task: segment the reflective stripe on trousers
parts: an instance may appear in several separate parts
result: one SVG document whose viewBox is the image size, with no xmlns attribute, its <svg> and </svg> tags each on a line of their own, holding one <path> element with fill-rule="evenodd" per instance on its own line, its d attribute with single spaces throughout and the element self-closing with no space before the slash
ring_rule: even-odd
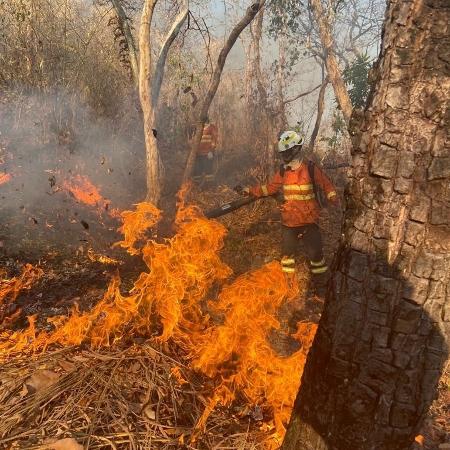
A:
<svg viewBox="0 0 450 450">
<path fill-rule="evenodd" d="M 326 263 L 325 258 L 320 259 L 322 260 L 316 261 L 310 261 L 310 269 L 312 274 L 320 274 L 325 273 L 328 269 L 328 267 Z"/>
<path fill-rule="evenodd" d="M 285 273 L 295 273 L 296 269 L 295 266 L 295 259 L 291 257 L 284 257 L 281 259 L 282 271 Z"/>
</svg>

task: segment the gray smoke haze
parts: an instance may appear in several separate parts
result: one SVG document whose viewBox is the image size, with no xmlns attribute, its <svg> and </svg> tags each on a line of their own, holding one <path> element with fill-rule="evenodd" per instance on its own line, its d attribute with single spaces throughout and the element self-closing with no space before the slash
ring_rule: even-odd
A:
<svg viewBox="0 0 450 450">
<path fill-rule="evenodd" d="M 125 113 L 114 119 L 101 119 L 87 106 L 82 104 L 77 96 L 66 93 L 22 95 L 13 99 L 2 99 L 0 106 L 0 172 L 11 174 L 11 180 L 0 185 L 0 239 L 3 251 L 12 252 L 17 248 L 58 246 L 84 243 L 99 247 L 109 246 L 109 240 L 115 240 L 115 230 L 120 223 L 110 215 L 111 208 L 128 209 L 143 197 L 145 182 L 143 175 L 144 153 L 139 120 L 134 120 L 132 108 L 129 118 Z M 69 191 L 66 184 L 79 176 L 86 177 L 97 187 L 104 199 L 96 206 L 83 205 Z"/>
</svg>

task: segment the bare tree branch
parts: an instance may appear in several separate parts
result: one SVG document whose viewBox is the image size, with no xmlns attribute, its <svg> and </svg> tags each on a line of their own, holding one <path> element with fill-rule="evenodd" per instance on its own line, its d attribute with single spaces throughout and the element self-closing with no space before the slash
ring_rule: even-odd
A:
<svg viewBox="0 0 450 450">
<path fill-rule="evenodd" d="M 318 103 L 316 120 L 314 128 L 310 139 L 309 146 L 309 150 L 311 153 L 314 149 L 315 142 L 320 128 L 323 113 L 324 109 L 324 104 L 325 94 L 326 88 L 329 82 L 328 76 L 322 81 L 321 87 L 318 98 Z"/>
<path fill-rule="evenodd" d="M 175 39 L 179 32 L 188 15 L 189 10 L 188 8 L 188 4 L 187 2 L 182 10 L 177 16 L 171 28 L 168 33 L 160 51 L 158 59 L 155 70 L 153 83 L 152 90 L 152 101 L 154 106 L 156 107 L 158 100 L 161 87 L 164 75 L 164 70 L 167 57 L 171 45 Z"/>
<path fill-rule="evenodd" d="M 332 38 L 331 27 L 326 14 L 322 6 L 321 0 L 310 0 L 311 7 L 316 21 L 319 27 L 320 36 L 325 53 L 325 59 L 328 75 L 333 86 L 336 98 L 342 111 L 345 120 L 347 125 L 349 124 L 352 111 L 352 104 L 340 71 L 334 51 L 334 43 Z"/>
<path fill-rule="evenodd" d="M 287 104 L 292 102 L 300 98 L 308 95 L 320 88 L 322 85 L 322 83 L 319 84 L 313 88 L 305 92 L 301 93 L 294 97 L 290 99 L 285 100 L 284 103 Z"/>
</svg>

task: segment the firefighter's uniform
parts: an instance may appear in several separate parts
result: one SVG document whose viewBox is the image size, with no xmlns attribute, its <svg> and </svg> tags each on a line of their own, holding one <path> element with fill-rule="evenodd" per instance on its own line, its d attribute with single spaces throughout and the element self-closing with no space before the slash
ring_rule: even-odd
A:
<svg viewBox="0 0 450 450">
<path fill-rule="evenodd" d="M 322 239 L 318 223 L 320 208 L 314 191 L 314 187 L 310 176 L 307 161 L 294 160 L 283 166 L 268 184 L 250 188 L 249 192 L 253 195 L 259 197 L 267 196 L 282 192 L 284 203 L 281 207 L 282 225 L 282 249 L 283 257 L 281 261 L 282 269 L 285 273 L 294 273 L 296 265 L 295 257 L 298 251 L 298 239 L 303 239 L 309 262 L 310 272 L 317 277 L 326 272 L 328 268 L 323 254 Z M 314 181 L 325 193 L 328 199 L 332 202 L 337 201 L 336 190 L 332 183 L 320 168 L 314 165 Z"/>
<path fill-rule="evenodd" d="M 194 171 L 194 181 L 200 181 L 204 175 L 206 181 L 212 181 L 214 177 L 214 159 L 218 136 L 218 131 L 216 126 L 211 123 L 207 123 L 204 128 L 199 148 L 196 157 L 196 161 Z"/>
</svg>

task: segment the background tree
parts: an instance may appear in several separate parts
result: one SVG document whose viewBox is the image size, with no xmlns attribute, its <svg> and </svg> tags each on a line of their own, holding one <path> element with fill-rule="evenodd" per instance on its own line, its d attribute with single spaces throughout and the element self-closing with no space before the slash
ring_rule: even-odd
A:
<svg viewBox="0 0 450 450">
<path fill-rule="evenodd" d="M 269 29 L 270 34 L 275 37 L 281 32 L 288 34 L 289 46 L 289 61 L 295 75 L 294 79 L 298 79 L 295 69 L 296 65 L 301 65 L 315 68 L 319 79 L 322 65 L 326 63 L 329 76 L 334 79 L 333 87 L 338 104 L 343 103 L 347 124 L 351 113 L 351 102 L 345 88 L 347 82 L 343 78 L 343 69 L 353 65 L 355 60 L 362 55 L 371 54 L 372 58 L 380 35 L 381 20 L 385 5 L 383 1 L 375 0 L 366 1 L 352 0 L 347 0 L 336 2 L 326 2 L 310 1 L 306 4 L 301 4 L 287 0 L 280 0 L 270 5 L 271 19 Z M 288 17 L 285 27 L 282 23 L 282 10 Z M 305 97 L 293 95 L 288 102 Z M 316 120 L 314 127 L 320 126 L 321 122 Z M 329 102 L 325 102 L 326 110 Z"/>
<path fill-rule="evenodd" d="M 264 0 L 262 0 L 249 6 L 244 17 L 238 22 L 232 30 L 219 54 L 212 78 L 209 85 L 201 106 L 192 146 L 187 159 L 186 166 L 183 177 L 184 183 L 190 179 L 194 165 L 196 155 L 201 141 L 204 125 L 207 119 L 209 109 L 218 87 L 227 56 L 243 29 L 249 24 L 264 5 Z"/>
<path fill-rule="evenodd" d="M 161 174 L 163 169 L 158 148 L 158 144 L 154 131 L 156 127 L 156 110 L 164 74 L 167 57 L 171 46 L 178 34 L 188 14 L 188 8 L 187 3 L 175 19 L 163 43 L 154 70 L 152 66 L 152 51 L 150 31 L 153 13 L 157 0 L 144 2 L 141 18 L 139 37 L 139 63 L 137 68 L 136 55 L 136 48 L 129 24 L 120 0 L 111 0 L 117 15 L 120 30 L 123 30 L 125 40 L 134 79 L 136 78 L 136 72 L 139 68 L 139 91 L 141 106 L 143 113 L 144 135 L 146 151 L 146 169 L 147 191 L 146 200 L 157 205 L 161 195 L 162 183 Z"/>
<path fill-rule="evenodd" d="M 409 447 L 433 398 L 443 362 L 447 356 L 450 332 L 449 297 L 450 276 L 449 239 L 450 213 L 448 184 L 449 180 L 448 100 L 450 91 L 450 72 L 448 63 L 440 57 L 449 49 L 448 31 L 450 12 L 447 2 L 415 0 L 411 2 L 390 1 L 386 17 L 382 49 L 376 72 L 376 86 L 359 128 L 354 137 L 353 159 L 354 167 L 349 189 L 343 240 L 336 259 L 324 312 L 306 366 L 290 423 L 282 449 L 401 449 Z"/>
<path fill-rule="evenodd" d="M 333 41 L 331 25 L 329 18 L 331 12 L 331 8 L 325 11 L 320 0 L 310 0 L 311 8 L 319 29 L 319 33 L 323 49 L 323 53 L 328 75 L 334 90 L 336 98 L 344 116 L 346 122 L 349 122 L 353 106 L 349 97 L 335 53 L 335 45 Z"/>
</svg>

